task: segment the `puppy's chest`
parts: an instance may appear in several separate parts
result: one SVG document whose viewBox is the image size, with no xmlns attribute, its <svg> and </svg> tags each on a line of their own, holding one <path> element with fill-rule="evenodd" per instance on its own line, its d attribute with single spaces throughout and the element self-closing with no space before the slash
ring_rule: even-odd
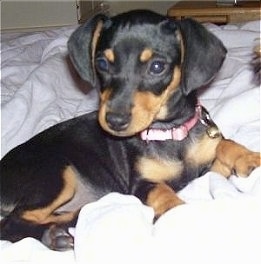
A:
<svg viewBox="0 0 261 264">
<path fill-rule="evenodd" d="M 142 178 L 150 181 L 157 182 L 166 181 L 174 179 L 180 177 L 184 168 L 184 163 L 181 161 L 173 159 L 173 160 L 166 159 L 157 157 L 142 157 L 140 158 L 139 158 L 136 164 L 136 169 Z"/>
<path fill-rule="evenodd" d="M 177 178 L 181 175 L 184 168 L 184 163 L 183 156 L 182 152 L 184 152 L 184 148 L 177 147 L 172 141 L 167 142 L 161 143 L 148 142 L 145 150 L 142 155 L 138 157 L 135 164 L 135 168 L 141 177 L 144 179 L 155 182 L 166 181 L 171 180 Z"/>
<path fill-rule="evenodd" d="M 211 164 L 215 157 L 215 150 L 219 140 L 211 140 L 208 136 L 204 136 L 196 141 L 186 141 L 186 143 L 182 144 L 169 141 L 168 145 L 165 149 L 155 146 L 153 151 L 149 151 L 143 155 L 139 157 L 136 162 L 135 167 L 139 174 L 142 178 L 150 181 L 157 182 L 177 180 L 184 176 L 184 173 L 189 173 L 189 171 L 198 171 L 197 167 L 198 168 L 206 167 Z M 201 175 L 195 175 L 196 178 Z"/>
</svg>

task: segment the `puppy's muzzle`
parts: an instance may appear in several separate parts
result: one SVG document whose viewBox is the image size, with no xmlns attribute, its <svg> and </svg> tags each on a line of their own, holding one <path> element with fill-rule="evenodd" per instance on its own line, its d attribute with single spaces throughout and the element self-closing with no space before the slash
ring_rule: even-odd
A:
<svg viewBox="0 0 261 264">
<path fill-rule="evenodd" d="M 107 113 L 106 114 L 106 121 L 109 128 L 115 131 L 123 131 L 127 129 L 129 125 L 131 117 L 131 115 L 127 113 L 119 113 L 113 112 L 109 112 Z"/>
</svg>

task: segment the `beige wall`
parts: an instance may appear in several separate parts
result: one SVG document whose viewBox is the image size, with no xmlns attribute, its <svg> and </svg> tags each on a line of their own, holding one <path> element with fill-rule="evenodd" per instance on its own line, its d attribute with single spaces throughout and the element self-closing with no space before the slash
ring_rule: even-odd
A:
<svg viewBox="0 0 261 264">
<path fill-rule="evenodd" d="M 133 9 L 149 9 L 153 10 L 162 14 L 166 14 L 168 8 L 176 3 L 178 1 L 152 0 L 145 0 L 141 1 L 133 0 L 117 0 L 119 1 L 111 0 L 105 0 L 107 1 L 98 0 L 93 3 L 90 1 L 79 0 L 81 1 L 80 7 L 82 7 L 82 11 L 80 17 L 84 20 L 85 20 L 91 16 L 96 12 L 102 10 L 107 12 L 108 11 L 110 15 L 115 15 L 119 13 L 127 11 Z"/>
<path fill-rule="evenodd" d="M 137 1 L 124 0 L 118 1 L 111 1 L 109 0 L 110 9 L 110 13 L 113 15 L 122 12 L 132 9 L 149 9 L 162 14 L 166 14 L 169 7 L 175 4 L 176 1 L 163 1 L 159 0 L 157 1 L 153 0 Z"/>
<path fill-rule="evenodd" d="M 1 30 L 19 30 L 23 29 L 27 30 L 30 29 L 34 30 L 40 28 L 77 24 L 79 19 L 83 18 L 85 19 L 91 16 L 95 12 L 99 11 L 99 3 L 102 0 L 96 1 L 85 1 L 89 3 L 79 4 L 79 1 L 83 1 L 85 0 L 26 0 L 1 0 Z M 167 9 L 177 1 L 159 1 L 151 0 L 137 1 L 125 0 L 115 1 L 107 0 L 104 7 L 109 6 L 110 14 L 114 15 L 118 13 L 132 9 L 140 9 L 144 8 L 151 9 L 162 14 L 166 14 Z M 76 13 L 80 10 L 77 8 L 77 3 L 82 9 L 82 14 Z"/>
<path fill-rule="evenodd" d="M 34 28 L 55 26 L 70 25 L 77 24 L 78 19 L 86 19 L 102 8 L 98 5 L 102 0 L 97 1 L 93 0 L 51 0 L 1 0 L 1 29 L 10 29 L 14 30 L 28 28 Z M 141 8 L 148 8 L 165 15 L 168 8 L 178 2 L 178 0 L 169 1 L 155 0 L 145 0 L 141 1 L 133 0 L 121 0 L 119 1 L 105 0 L 105 9 L 109 6 L 111 16 L 127 10 Z M 80 1 L 85 1 L 85 4 L 79 4 Z M 77 8 L 77 3 L 82 9 Z M 209 1 L 211 0 L 204 0 Z"/>
<path fill-rule="evenodd" d="M 1 29 L 11 29 L 32 28 L 56 26 L 77 24 L 77 19 L 76 0 L 56 1 L 45 1 L 41 0 L 27 1 L 15 0 L 17 1 L 7 0 L 2 0 L 1 5 Z"/>
</svg>

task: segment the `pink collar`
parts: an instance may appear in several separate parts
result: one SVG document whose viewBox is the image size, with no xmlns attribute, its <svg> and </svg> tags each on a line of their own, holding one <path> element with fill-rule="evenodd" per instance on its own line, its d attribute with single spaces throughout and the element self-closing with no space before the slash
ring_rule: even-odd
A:
<svg viewBox="0 0 261 264">
<path fill-rule="evenodd" d="M 141 138 L 142 140 L 151 141 L 158 141 L 173 140 L 180 141 L 184 139 L 188 136 L 189 131 L 195 126 L 201 115 L 201 109 L 202 109 L 200 105 L 197 105 L 194 117 L 193 117 L 187 121 L 182 125 L 176 128 L 167 129 L 167 130 L 156 129 L 150 128 L 152 129 L 147 129 L 141 132 Z"/>
</svg>

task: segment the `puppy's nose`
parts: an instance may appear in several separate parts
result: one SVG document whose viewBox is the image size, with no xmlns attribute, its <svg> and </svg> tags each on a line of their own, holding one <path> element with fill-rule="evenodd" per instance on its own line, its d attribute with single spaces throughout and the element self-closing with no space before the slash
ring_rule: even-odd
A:
<svg viewBox="0 0 261 264">
<path fill-rule="evenodd" d="M 130 121 L 130 114 L 123 113 L 119 113 L 109 112 L 106 115 L 106 121 L 108 125 L 112 130 L 119 131 L 125 130 L 128 126 Z"/>
</svg>

